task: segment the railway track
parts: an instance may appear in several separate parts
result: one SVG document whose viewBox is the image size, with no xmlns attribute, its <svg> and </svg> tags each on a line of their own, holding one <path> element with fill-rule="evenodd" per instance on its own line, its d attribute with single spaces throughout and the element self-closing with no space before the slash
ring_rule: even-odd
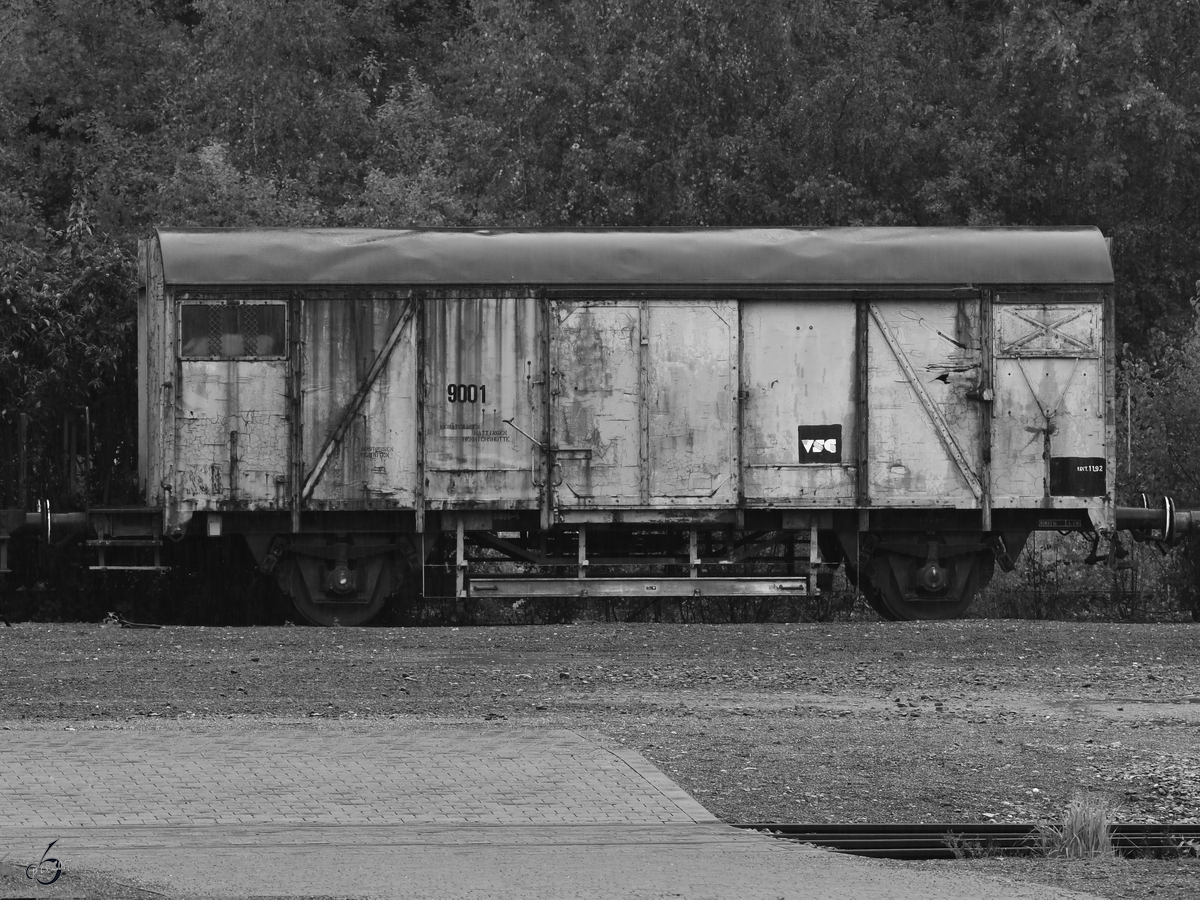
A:
<svg viewBox="0 0 1200 900">
<path fill-rule="evenodd" d="M 1042 843 L 1038 826 L 1033 824 L 972 824 L 952 823 L 918 824 L 905 823 L 892 825 L 860 824 L 734 823 L 734 827 L 767 832 L 779 838 L 855 855 L 895 859 L 951 859 L 974 856 L 1011 855 L 1029 855 L 1042 852 Z M 1113 848 L 1122 856 L 1151 857 L 1200 854 L 1200 825 L 1160 825 L 1124 824 L 1113 826 L 1112 833 Z"/>
</svg>

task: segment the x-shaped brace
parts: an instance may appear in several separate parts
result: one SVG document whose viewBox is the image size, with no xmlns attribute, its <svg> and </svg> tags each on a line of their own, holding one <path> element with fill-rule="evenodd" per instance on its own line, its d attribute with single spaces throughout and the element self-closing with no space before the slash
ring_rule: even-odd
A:
<svg viewBox="0 0 1200 900">
<path fill-rule="evenodd" d="M 1082 317 L 1089 310 L 1078 310 L 1053 321 L 1047 322 L 1042 322 L 1015 309 L 1011 309 L 1010 314 L 1028 324 L 1033 326 L 1035 330 L 1030 332 L 1022 338 L 1012 341 L 1006 349 L 1010 350 L 1018 348 L 1028 344 L 1038 338 L 1044 337 L 1048 339 L 1054 335 L 1085 352 L 1090 352 L 1094 349 L 1088 342 L 1082 341 L 1062 331 L 1061 327 Z"/>
</svg>

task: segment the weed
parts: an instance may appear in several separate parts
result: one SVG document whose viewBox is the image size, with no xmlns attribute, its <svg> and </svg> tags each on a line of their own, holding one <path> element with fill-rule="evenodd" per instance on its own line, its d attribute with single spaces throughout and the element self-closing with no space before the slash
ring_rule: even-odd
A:
<svg viewBox="0 0 1200 900">
<path fill-rule="evenodd" d="M 1084 795 L 1073 800 L 1068 808 L 1063 822 L 1059 825 L 1041 824 L 1037 826 L 1044 855 L 1054 858 L 1111 858 L 1115 856 L 1112 839 L 1112 823 L 1109 808 L 1102 798 Z"/>
<path fill-rule="evenodd" d="M 981 842 L 966 839 L 963 835 L 952 832 L 948 832 L 942 836 L 943 843 L 953 854 L 956 860 L 981 858 L 987 855 Z"/>
</svg>

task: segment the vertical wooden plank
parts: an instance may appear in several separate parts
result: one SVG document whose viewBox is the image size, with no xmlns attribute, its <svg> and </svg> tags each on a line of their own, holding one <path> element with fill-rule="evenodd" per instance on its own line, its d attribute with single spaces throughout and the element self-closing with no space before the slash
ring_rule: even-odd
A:
<svg viewBox="0 0 1200 900">
<path fill-rule="evenodd" d="M 745 368 L 745 355 L 746 346 L 744 322 L 745 318 L 745 306 L 740 299 L 737 303 L 737 335 L 734 361 L 737 372 L 735 382 L 736 388 L 735 401 L 736 407 L 734 457 L 732 468 L 732 476 L 735 480 L 735 493 L 737 510 L 745 510 L 745 487 L 744 466 L 746 458 L 745 448 L 746 404 L 749 396 Z"/>
<path fill-rule="evenodd" d="M 1102 339 L 1102 365 L 1101 394 L 1104 398 L 1104 455 L 1106 459 L 1106 495 L 1103 499 L 1103 521 L 1093 521 L 1094 526 L 1101 530 L 1115 528 L 1117 450 L 1116 417 L 1116 371 L 1115 354 L 1116 340 L 1114 291 L 1109 287 L 1103 291 L 1101 297 L 1103 322 Z"/>
<path fill-rule="evenodd" d="M 290 486 L 291 527 L 292 533 L 300 533 L 302 526 L 302 491 L 304 476 L 303 437 L 304 424 L 303 417 L 303 299 L 298 292 L 293 292 L 289 299 L 289 363 L 288 394 L 287 398 L 290 424 L 289 445 L 289 466 L 288 470 Z"/>
<path fill-rule="evenodd" d="M 641 493 L 643 443 L 641 385 L 642 350 L 640 340 L 638 301 L 559 302 L 554 314 L 552 397 L 554 421 L 552 429 L 553 463 L 553 502 L 556 508 L 591 505 L 637 506 Z"/>
<path fill-rule="evenodd" d="M 543 406 L 542 451 L 543 457 L 540 514 L 540 526 L 543 531 L 549 531 L 553 524 L 553 469 L 554 465 L 553 410 L 551 388 L 553 366 L 552 359 L 552 326 L 555 321 L 552 302 L 546 297 L 544 290 L 540 293 L 541 327 L 540 346 L 542 354 L 541 365 L 541 399 Z"/>
<path fill-rule="evenodd" d="M 648 442 L 649 500 L 654 505 L 733 505 L 737 499 L 731 477 L 735 438 L 735 411 L 736 307 L 726 301 L 679 301 L 648 301 L 649 331 L 645 332 L 647 381 L 645 390 L 649 428 Z"/>
<path fill-rule="evenodd" d="M 161 371 L 162 461 L 161 475 L 164 511 L 164 531 L 177 536 L 185 523 L 180 523 L 177 496 L 178 446 L 177 433 L 182 371 L 179 355 L 179 333 L 177 325 L 177 309 L 182 297 L 177 290 L 164 290 L 163 313 L 160 346 Z"/>
<path fill-rule="evenodd" d="M 416 304 L 416 342 L 417 357 L 415 370 L 417 379 L 416 394 L 417 409 L 416 414 L 417 435 L 416 450 L 416 479 L 414 489 L 415 532 L 424 534 L 425 529 L 426 490 L 425 485 L 426 422 L 427 390 L 428 377 L 426 371 L 426 339 L 427 317 L 426 298 L 421 292 L 415 292 L 413 296 Z"/>
<path fill-rule="evenodd" d="M 982 444 L 978 476 L 982 487 L 981 504 L 981 527 L 984 532 L 990 532 L 992 528 L 992 484 L 991 465 L 993 440 L 992 391 L 993 363 L 993 323 L 992 308 L 994 296 L 993 291 L 983 290 L 980 294 L 980 339 L 981 349 L 980 376 L 978 388 L 982 419 L 980 433 Z"/>
<path fill-rule="evenodd" d="M 138 420 L 137 443 L 138 486 L 139 494 L 148 497 L 149 460 L 149 418 L 151 405 L 149 401 L 147 364 L 148 342 L 149 244 L 148 240 L 139 240 L 137 245 L 138 263 L 137 308 L 137 376 Z"/>
<path fill-rule="evenodd" d="M 871 505 L 869 471 L 869 320 L 868 301 L 860 298 L 856 303 L 856 416 L 855 426 L 857 454 L 857 505 L 863 510 Z"/>
<path fill-rule="evenodd" d="M 146 353 L 139 360 L 139 368 L 145 368 L 145 392 L 138 401 L 146 406 L 147 439 L 145 501 L 150 506 L 163 504 L 162 484 L 165 476 L 163 465 L 163 450 L 165 442 L 162 384 L 166 377 L 161 369 L 163 357 L 162 343 L 166 338 L 163 332 L 164 299 L 161 248 L 157 237 L 152 237 L 148 246 L 148 267 L 146 315 Z"/>
<path fill-rule="evenodd" d="M 644 506 L 649 505 L 650 496 L 650 397 L 651 381 L 649 371 L 649 307 L 643 299 L 639 304 L 639 382 L 638 386 L 639 408 L 639 503 Z"/>
</svg>

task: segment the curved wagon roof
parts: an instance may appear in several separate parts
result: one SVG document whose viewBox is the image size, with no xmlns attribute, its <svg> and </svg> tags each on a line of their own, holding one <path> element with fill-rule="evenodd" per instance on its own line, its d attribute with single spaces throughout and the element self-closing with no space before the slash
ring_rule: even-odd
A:
<svg viewBox="0 0 1200 900">
<path fill-rule="evenodd" d="M 537 230 L 495 229 L 158 229 L 165 279 L 171 285 L 529 285 L 570 287 L 683 285 L 745 287 L 1075 284 L 1111 285 L 1113 272 L 1106 240 L 1097 228 L 848 227 L 844 228 L 656 228 Z"/>
</svg>

